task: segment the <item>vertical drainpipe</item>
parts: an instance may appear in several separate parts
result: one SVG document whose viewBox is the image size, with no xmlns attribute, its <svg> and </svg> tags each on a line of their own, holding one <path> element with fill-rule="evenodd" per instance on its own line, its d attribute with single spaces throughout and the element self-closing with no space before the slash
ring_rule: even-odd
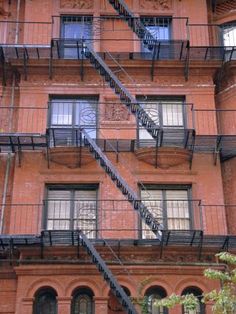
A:
<svg viewBox="0 0 236 314">
<path fill-rule="evenodd" d="M 2 207 L 0 219 L 0 233 L 2 234 L 4 231 L 4 222 L 5 206 L 7 194 L 8 185 L 10 172 L 11 158 L 11 153 L 7 153 L 7 161 L 4 179 L 4 183 L 2 201 Z M 18 0 L 17 3 L 16 21 L 16 25 L 15 44 L 19 43 L 18 42 L 19 32 L 19 25 L 20 5 L 20 0 Z M 14 72 L 13 75 L 11 90 L 11 104 L 10 102 L 11 112 L 13 113 L 14 102 L 15 94 L 15 85 L 16 81 L 15 74 Z M 10 133 L 12 130 L 12 121 L 13 115 L 14 114 L 10 114 L 9 129 Z"/>
</svg>

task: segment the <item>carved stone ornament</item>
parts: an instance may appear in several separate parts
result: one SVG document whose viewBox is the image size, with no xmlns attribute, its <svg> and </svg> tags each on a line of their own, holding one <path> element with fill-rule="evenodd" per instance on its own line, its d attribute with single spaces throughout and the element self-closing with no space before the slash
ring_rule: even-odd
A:
<svg viewBox="0 0 236 314">
<path fill-rule="evenodd" d="M 6 17 L 10 16 L 10 12 L 7 12 L 4 8 L 4 1 L 2 0 L 0 0 L 0 16 L 2 16 Z"/>
<path fill-rule="evenodd" d="M 91 9 L 93 6 L 93 0 L 60 0 L 60 6 L 61 8 L 76 9 Z"/>
<path fill-rule="evenodd" d="M 172 0 L 140 0 L 140 7 L 146 9 L 164 10 L 170 10 L 172 7 Z"/>
<path fill-rule="evenodd" d="M 121 121 L 128 120 L 129 118 L 129 113 L 125 107 L 120 104 L 108 104 L 110 105 L 106 105 L 105 114 L 105 120 L 112 121 Z"/>
</svg>

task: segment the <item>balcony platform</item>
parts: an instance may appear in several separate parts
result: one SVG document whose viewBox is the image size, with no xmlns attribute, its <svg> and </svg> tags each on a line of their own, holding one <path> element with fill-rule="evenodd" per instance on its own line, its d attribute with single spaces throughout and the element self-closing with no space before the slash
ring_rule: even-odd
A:
<svg viewBox="0 0 236 314">
<path fill-rule="evenodd" d="M 227 251 L 236 250 L 236 235 L 204 235 L 202 230 L 163 230 L 162 238 L 161 242 L 157 239 L 109 239 L 89 239 L 93 244 L 97 246 L 152 246 L 160 247 L 160 259 L 162 256 L 164 251 L 164 247 L 171 246 L 185 247 L 187 246 L 196 247 L 199 260 L 201 257 L 202 248 L 209 248 L 219 251 L 223 250 Z M 0 252 L 8 251 L 17 248 L 33 246 L 41 247 L 42 253 L 43 257 L 43 247 L 50 247 L 59 246 L 57 247 L 71 246 L 80 247 L 80 242 L 79 231 L 75 230 L 43 230 L 40 235 L 0 235 Z"/>
<path fill-rule="evenodd" d="M 31 133 L 3 133 L 1 134 L 0 135 L 0 152 L 2 153 L 6 153 L 10 152 L 13 153 L 18 151 L 33 150 L 40 150 L 45 147 L 47 147 L 47 140 L 46 135 Z"/>
</svg>

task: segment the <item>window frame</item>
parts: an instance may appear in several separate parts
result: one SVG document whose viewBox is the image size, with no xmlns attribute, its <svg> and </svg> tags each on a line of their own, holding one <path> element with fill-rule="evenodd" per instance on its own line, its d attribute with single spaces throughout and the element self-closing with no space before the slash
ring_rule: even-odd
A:
<svg viewBox="0 0 236 314">
<path fill-rule="evenodd" d="M 173 25 L 172 21 L 173 17 L 171 16 L 154 16 L 142 15 L 141 14 L 140 19 L 145 28 L 148 26 L 152 26 L 160 28 L 160 27 L 164 26 L 167 28 L 168 34 L 167 38 L 162 38 L 158 39 L 158 37 L 156 40 L 161 42 L 162 41 L 170 41 L 172 38 L 173 31 L 172 26 Z M 165 22 L 168 25 L 166 26 L 165 26 Z"/>
<path fill-rule="evenodd" d="M 160 297 L 160 299 L 167 297 L 167 295 L 166 291 L 163 287 L 159 286 L 151 286 L 146 290 L 144 295 L 149 299 L 151 297 L 155 295 Z M 151 298 L 151 302 L 148 300 L 147 299 L 148 304 L 147 305 L 148 309 L 148 313 L 151 314 L 152 314 L 152 305 L 153 301 L 157 299 L 158 298 Z M 168 314 L 168 312 L 169 312 L 167 307 L 163 307 L 163 314 Z M 160 314 L 160 312 L 158 308 L 157 310 L 159 313 L 157 314 Z M 150 308 L 151 305 L 151 310 Z M 150 304 L 148 303 L 150 302 Z"/>
<path fill-rule="evenodd" d="M 39 314 L 41 310 L 40 311 L 39 304 L 39 298 L 43 296 L 45 294 L 50 294 L 51 298 L 53 296 L 55 304 L 54 313 L 55 314 L 59 313 L 58 312 L 57 292 L 52 288 L 50 287 L 41 287 L 35 294 L 35 298 L 33 304 L 33 314 Z M 45 314 L 52 314 L 50 313 L 42 313 Z"/>
<path fill-rule="evenodd" d="M 48 129 L 54 130 L 59 129 L 63 129 L 71 131 L 71 140 L 69 144 L 70 145 L 61 145 L 64 146 L 74 146 L 76 143 L 76 133 L 75 135 L 76 130 L 82 126 L 83 128 L 83 125 L 77 125 L 76 122 L 76 115 L 77 107 L 79 106 L 80 102 L 81 101 L 86 100 L 84 101 L 90 102 L 94 104 L 94 109 L 95 118 L 94 120 L 95 124 L 91 125 L 91 129 L 95 129 L 94 135 L 96 139 L 98 135 L 99 117 L 99 95 L 87 95 L 89 96 L 81 95 L 50 95 L 49 98 L 48 114 L 47 119 L 47 123 Z M 52 124 L 53 110 L 53 103 L 63 103 L 63 101 L 68 104 L 72 103 L 72 115 L 71 113 L 72 119 L 72 123 L 67 125 L 59 124 Z M 89 125 L 85 125 L 85 131 L 89 129 Z M 51 143 L 51 139 L 49 139 L 50 144 Z"/>
<path fill-rule="evenodd" d="M 171 190 L 178 190 L 182 191 L 186 190 L 187 192 L 187 198 L 189 218 L 189 229 L 187 230 L 192 230 L 194 223 L 193 207 L 191 202 L 192 198 L 192 188 L 191 184 L 177 184 L 173 185 L 169 184 L 155 184 L 147 183 L 149 184 L 140 185 L 139 189 L 140 193 L 140 199 L 145 202 L 146 201 L 142 199 L 141 195 L 141 191 L 144 190 L 157 190 L 161 191 L 162 195 L 163 213 L 163 225 L 165 230 L 186 230 L 184 229 L 168 229 L 168 224 L 167 226 L 168 221 L 167 212 L 167 203 L 168 199 L 166 199 L 166 191 Z M 142 221 L 143 220 L 139 219 L 139 228 L 140 232 L 139 235 L 141 239 L 145 239 L 144 235 L 145 229 L 144 231 L 142 225 Z"/>
<path fill-rule="evenodd" d="M 68 14 L 63 14 L 61 15 L 60 16 L 60 33 L 59 31 L 60 37 L 60 54 L 63 58 L 74 59 L 84 59 L 84 53 L 85 51 L 83 47 L 82 41 L 85 40 L 90 40 L 90 42 L 93 38 L 93 15 Z M 77 38 L 73 38 L 65 37 L 65 19 L 71 19 L 71 24 L 79 25 L 80 23 L 79 19 L 81 19 L 81 23 L 83 23 L 82 36 Z M 84 37 L 84 32 L 86 32 L 86 27 L 85 29 L 86 21 L 90 21 L 87 25 L 91 25 L 89 33 L 89 37 L 88 39 L 85 35 Z M 70 50 L 68 54 L 72 56 L 66 57 L 66 49 L 71 49 L 69 48 L 73 49 L 73 53 L 72 54 Z M 81 39 L 81 42 L 82 46 L 78 48 L 76 44 L 76 41 L 80 41 Z M 73 19 L 75 20 L 74 23 L 73 23 Z"/>
<path fill-rule="evenodd" d="M 91 309 L 90 313 L 85 313 L 88 314 L 94 314 L 95 312 L 95 304 L 93 299 L 94 295 L 93 291 L 90 288 L 86 287 L 80 287 L 76 289 L 75 290 L 72 295 L 71 306 L 70 314 L 74 314 L 78 313 L 76 311 L 75 305 L 76 307 L 76 300 L 80 295 L 82 296 L 86 296 L 90 299 L 91 303 Z M 79 308 L 78 310 L 80 310 Z"/>
<path fill-rule="evenodd" d="M 195 286 L 191 286 L 187 287 L 183 290 L 181 295 L 192 294 L 198 298 L 200 307 L 200 312 L 195 313 L 198 314 L 205 314 L 205 303 L 204 305 L 201 301 L 202 297 L 199 297 L 199 293 L 201 293 L 202 295 L 203 291 L 201 289 Z M 182 307 L 182 314 L 188 314 L 190 313 L 186 313 L 186 311 L 183 305 Z"/>
<path fill-rule="evenodd" d="M 178 95 L 174 96 L 166 95 L 149 95 L 145 96 L 141 95 L 136 95 L 136 100 L 137 98 L 138 103 L 142 104 L 142 102 L 147 102 L 154 103 L 154 102 L 162 104 L 157 110 L 158 110 L 158 116 L 160 116 L 160 121 L 159 125 L 159 129 L 166 130 L 171 129 L 181 129 L 186 130 L 187 122 L 187 112 L 185 104 L 185 96 Z M 164 101 L 169 102 L 173 101 L 173 104 L 180 102 L 181 103 L 182 111 L 182 117 L 183 125 L 181 126 L 168 126 L 163 125 L 163 105 L 166 102 Z M 140 137 L 140 132 L 141 130 L 145 130 L 145 128 L 141 126 L 139 121 L 137 117 L 136 118 L 137 132 L 137 136 L 138 142 L 141 140 L 148 140 Z M 143 108 L 145 111 L 145 106 Z"/>
<path fill-rule="evenodd" d="M 63 230 L 75 230 L 74 226 L 75 220 L 79 221 L 79 218 L 75 219 L 74 216 L 75 204 L 74 202 L 76 201 L 75 196 L 75 192 L 78 191 L 85 191 L 92 190 L 96 191 L 96 198 L 95 202 L 96 206 L 95 213 L 95 228 L 96 228 L 95 232 L 95 236 L 91 238 L 97 238 L 98 228 L 98 214 L 99 208 L 98 210 L 99 204 L 98 200 L 99 190 L 99 184 L 97 183 L 93 183 L 89 184 L 85 183 L 87 184 L 47 184 L 45 187 L 44 209 L 43 211 L 42 228 L 44 230 L 59 230 L 57 229 L 49 229 L 47 228 L 48 222 L 48 200 L 49 202 L 48 195 L 50 190 L 55 191 L 69 191 L 72 197 L 73 198 L 69 198 L 70 204 L 69 229 L 60 229 Z M 56 220 L 58 219 L 54 218 L 50 220 Z M 68 219 L 63 219 L 66 220 Z"/>
</svg>

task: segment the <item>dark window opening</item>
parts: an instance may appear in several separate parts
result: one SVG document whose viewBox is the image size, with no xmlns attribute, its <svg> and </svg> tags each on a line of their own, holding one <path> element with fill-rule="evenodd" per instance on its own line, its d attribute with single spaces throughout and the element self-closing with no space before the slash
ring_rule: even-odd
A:
<svg viewBox="0 0 236 314">
<path fill-rule="evenodd" d="M 56 300 L 57 295 L 54 289 L 50 288 L 43 288 L 38 291 L 35 296 L 35 299 L 33 307 L 33 313 L 36 314 L 57 314 L 57 298 Z"/>
<path fill-rule="evenodd" d="M 94 314 L 94 306 L 93 297 L 94 295 L 91 289 L 84 287 L 86 288 L 80 288 L 74 292 L 72 300 L 71 309 L 71 314 Z"/>
</svg>

